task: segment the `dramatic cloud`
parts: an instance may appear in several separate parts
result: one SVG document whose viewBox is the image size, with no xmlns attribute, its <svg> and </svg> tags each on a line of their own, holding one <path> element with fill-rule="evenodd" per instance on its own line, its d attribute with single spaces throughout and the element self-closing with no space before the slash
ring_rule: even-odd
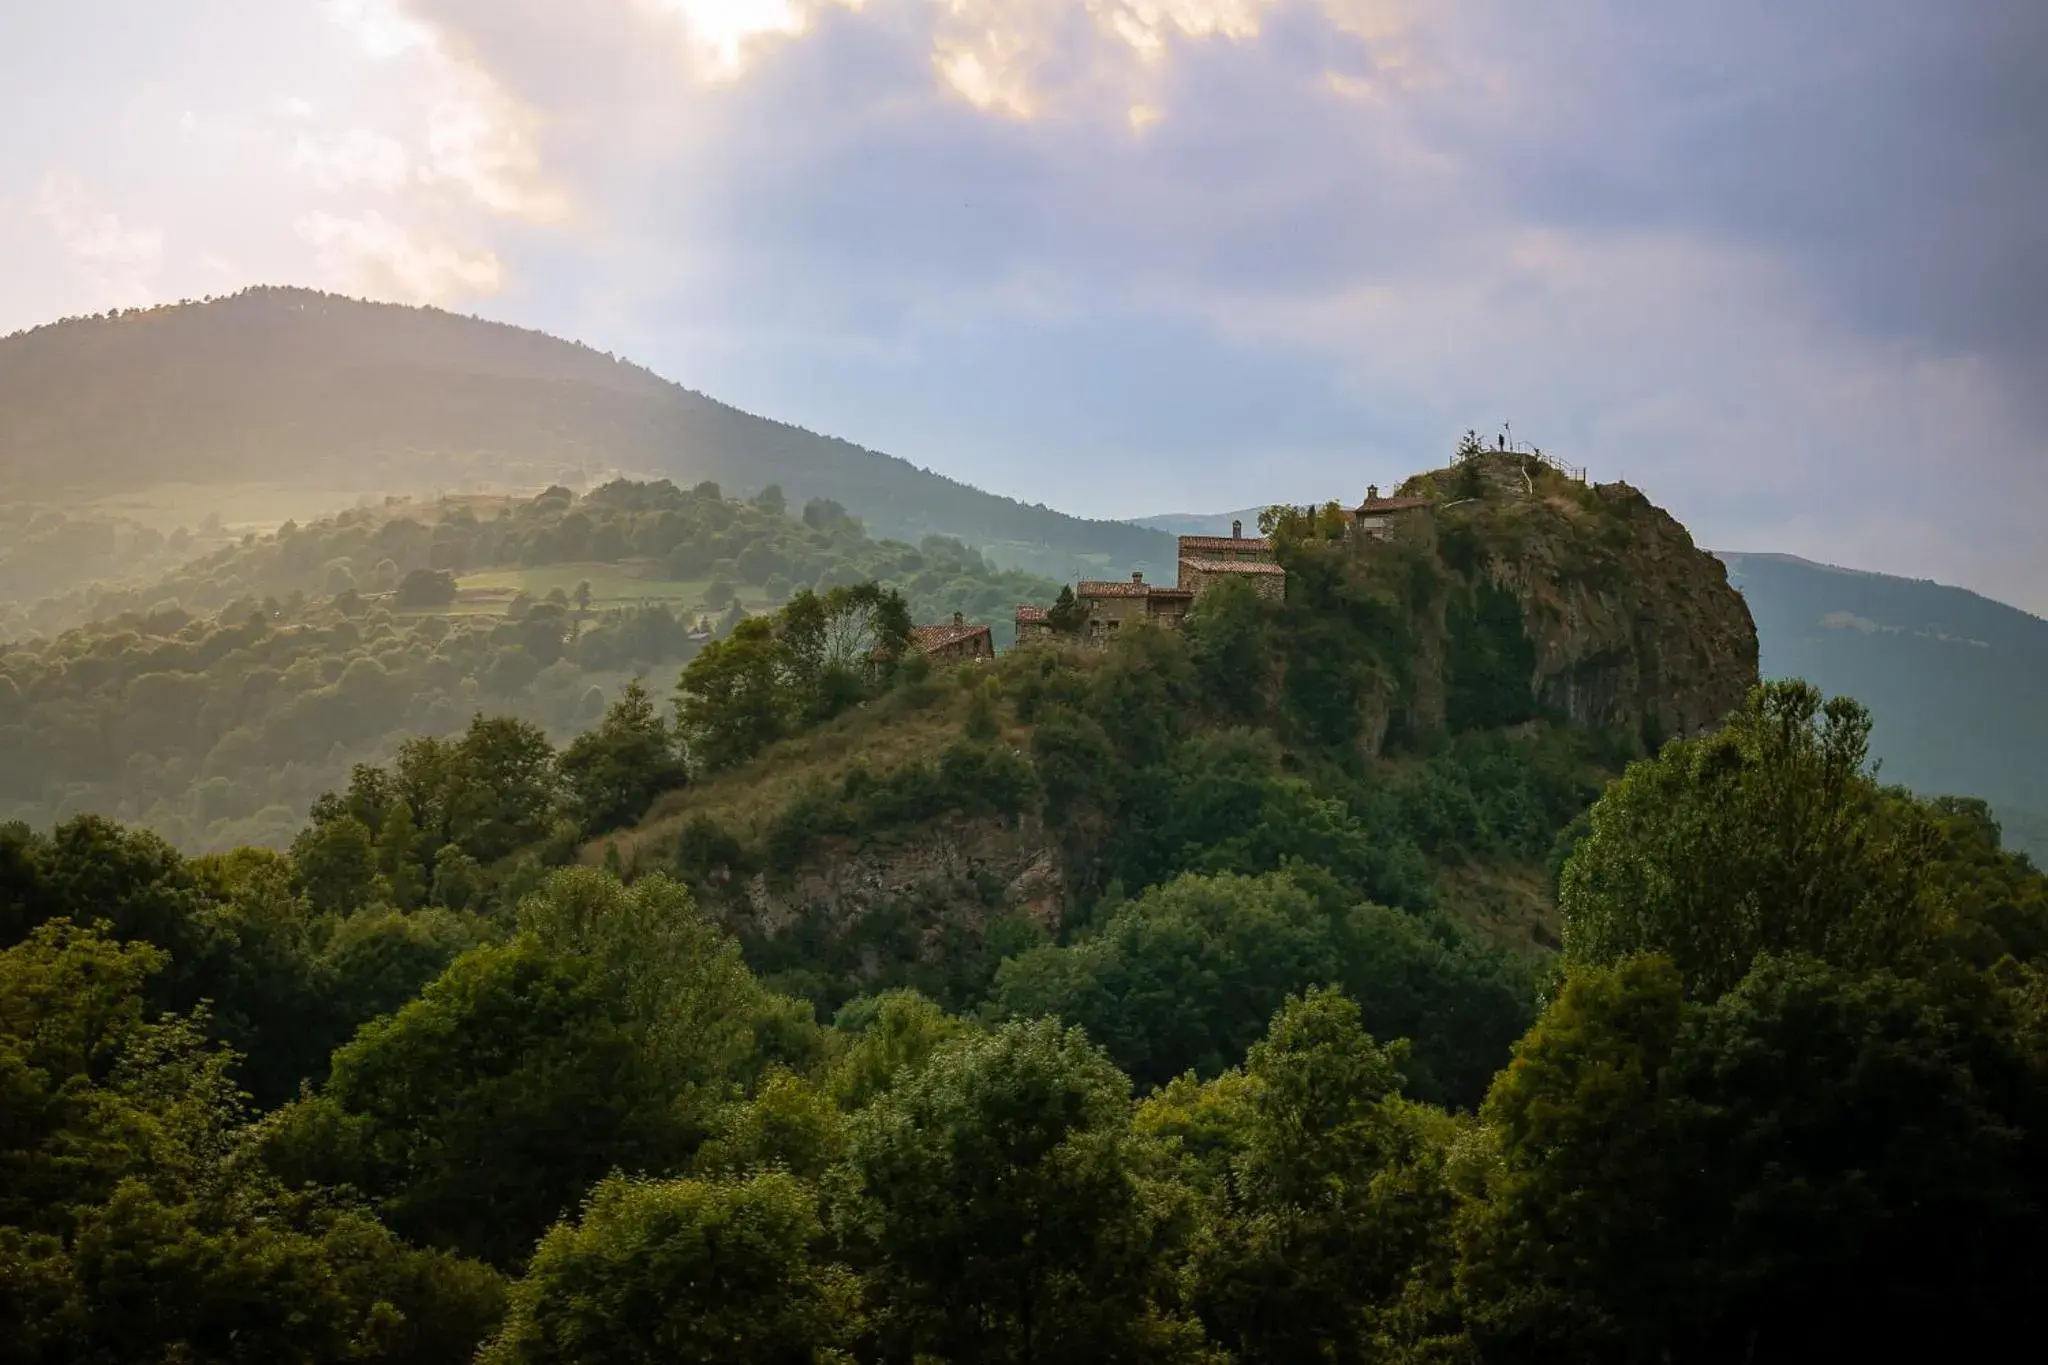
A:
<svg viewBox="0 0 2048 1365">
<path fill-rule="evenodd" d="M 193 37 L 187 68 L 89 50 L 86 19 L 41 43 L 79 56 L 41 98 L 86 120 L 68 145 L 0 148 L 0 201 L 0 237 L 58 252 L 80 305 L 118 289 L 169 290 L 207 268 L 471 306 L 587 339 L 749 407 L 862 440 L 1002 491 L 1101 516 L 1344 494 L 1440 458 L 1465 425 L 1515 433 L 1648 490 L 1719 546 L 1778 549 L 1966 583 L 2048 610 L 2048 476 L 2039 432 L 2048 424 L 2048 177 L 2040 168 L 2048 10 L 2030 1 L 1827 0 L 1799 7 L 1735 0 L 1695 12 L 1601 0 L 1560 8 L 1477 0 L 339 0 L 317 6 L 222 0 L 213 47 Z M 190 183 L 141 168 L 132 122 L 145 109 L 178 145 Z M 104 33 L 118 13 L 160 29 L 168 21 L 138 0 L 79 0 Z M 7 322 L 65 308 L 29 284 L 0 290 Z M 68 20 L 0 19 L 0 53 L 34 39 Z M 60 228 L 38 196 L 45 182 L 82 186 Z M 76 243 L 135 253 L 152 230 L 156 256 L 111 269 Z M 95 112 L 121 91 L 126 115 Z"/>
</svg>

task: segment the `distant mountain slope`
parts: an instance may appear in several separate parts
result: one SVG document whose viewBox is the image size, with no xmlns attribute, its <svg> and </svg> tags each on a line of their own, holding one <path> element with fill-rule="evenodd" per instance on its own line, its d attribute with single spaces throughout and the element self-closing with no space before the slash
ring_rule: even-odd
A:
<svg viewBox="0 0 2048 1365">
<path fill-rule="evenodd" d="M 862 518 L 876 535 L 915 540 L 933 532 L 962 538 L 1006 564 L 1059 576 L 1173 568 L 1173 546 L 1164 535 L 1121 522 L 1088 521 L 984 492 L 886 455 L 739 411 L 602 352 L 535 332 L 434 310 L 368 303 L 297 289 L 262 288 L 221 300 L 61 322 L 0 338 L 0 485 L 23 498 L 94 497 L 151 484 L 302 481 L 381 494 L 486 483 L 540 484 L 613 470 L 727 484 L 740 493 L 778 482 L 793 502 L 831 498 Z"/>
<path fill-rule="evenodd" d="M 1175 536 L 1190 535 L 1229 535 L 1233 520 L 1241 522 L 1246 533 L 1251 534 L 1258 523 L 1258 516 L 1266 509 L 1262 507 L 1217 514 L 1173 513 L 1138 519 L 1133 524 Z"/>
<path fill-rule="evenodd" d="M 1830 567 L 1785 555 L 1722 553 L 1733 583 L 1746 595 L 1758 628 L 1764 675 L 1805 677 L 1830 692 L 1852 694 L 1871 708 L 1875 721 L 1873 744 L 1886 777 L 1924 792 L 1981 796 L 2005 815 L 2010 841 L 2048 859 L 2048 762 L 2048 621 L 1968 591 L 1929 582 Z"/>
</svg>

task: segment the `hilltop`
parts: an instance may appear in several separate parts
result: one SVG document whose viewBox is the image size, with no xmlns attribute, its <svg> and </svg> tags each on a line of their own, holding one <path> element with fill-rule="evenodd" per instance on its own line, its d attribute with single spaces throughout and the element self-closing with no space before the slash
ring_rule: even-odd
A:
<svg viewBox="0 0 2048 1365">
<path fill-rule="evenodd" d="M 610 470 L 689 483 L 710 479 L 747 494 L 778 483 L 792 500 L 835 499 L 882 536 L 915 541 L 930 533 L 964 538 L 1005 565 L 1058 575 L 1170 567 L 1171 540 L 1121 522 L 1085 520 L 987 493 L 885 454 L 740 411 L 610 354 L 538 332 L 432 309 L 365 302 L 300 289 L 258 288 L 228 298 L 63 321 L 0 338 L 0 475 L 13 499 L 74 504 L 157 484 L 287 484 L 381 495 L 490 487 L 580 486 Z"/>
<path fill-rule="evenodd" d="M 1870 707 L 1875 724 L 1870 748 L 1884 778 L 1929 795 L 1967 795 L 1990 801 L 2004 826 L 2008 844 L 2048 862 L 2048 716 L 2039 705 L 2040 679 L 2048 674 L 2048 621 L 1976 593 L 1928 581 L 1816 563 L 1793 555 L 1715 551 L 1753 616 L 1764 678 L 1805 678 L 1829 693 L 1854 696 Z M 1216 514 L 1162 514 L 1136 523 L 1178 535 L 1227 534 L 1233 521 L 1255 524 L 1258 509 Z"/>
<path fill-rule="evenodd" d="M 1020 939 L 1096 921 L 1124 897 L 1185 871 L 1267 873 L 1301 859 L 1330 870 L 1352 894 L 1422 913 L 1432 908 L 1492 943 L 1525 952 L 1556 943 L 1548 870 L 1562 832 L 1629 757 L 1717 726 L 1757 681 L 1755 629 L 1723 569 L 1669 516 L 1627 485 L 1588 486 L 1543 468 L 1526 480 L 1491 457 L 1410 479 L 1385 534 L 1356 508 L 1301 509 L 1269 518 L 1272 536 L 1246 542 L 1285 566 L 1285 599 L 1261 597 L 1243 577 L 1205 588 L 1177 630 L 1137 621 L 1125 630 L 1050 636 L 984 664 L 933 674 L 814 727 L 782 728 L 658 802 L 642 825 L 591 845 L 588 859 L 688 876 L 765 970 L 830 1007 L 852 991 L 905 982 L 952 1000 Z M 723 670 L 690 666 L 681 685 L 710 699 L 735 696 Z M 770 709 L 787 717 L 808 709 L 794 698 Z M 769 704 L 750 694 L 738 722 Z"/>
</svg>

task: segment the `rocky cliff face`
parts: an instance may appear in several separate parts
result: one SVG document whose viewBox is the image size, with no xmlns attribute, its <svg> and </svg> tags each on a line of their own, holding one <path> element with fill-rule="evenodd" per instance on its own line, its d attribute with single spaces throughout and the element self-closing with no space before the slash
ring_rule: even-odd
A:
<svg viewBox="0 0 2048 1365">
<path fill-rule="evenodd" d="M 875 982 L 894 964 L 949 962 L 980 953 L 998 921 L 1030 921 L 1030 937 L 1058 933 L 1065 908 L 1064 881 L 1056 852 L 1039 818 L 951 819 L 862 840 L 835 839 L 824 842 L 795 871 L 779 877 L 762 872 L 724 882 L 711 898 L 711 908 L 727 928 L 750 944 L 801 943 L 814 961 L 821 958 L 856 980 Z"/>
<path fill-rule="evenodd" d="M 1413 713 L 1423 725 L 1458 721 L 1461 699 L 1470 711 L 1474 660 L 1526 668 L 1529 692 L 1543 709 L 1588 727 L 1629 731 L 1653 747 L 1667 737 L 1692 736 L 1715 727 L 1758 680 L 1758 638 L 1747 606 L 1718 559 L 1696 547 L 1683 525 L 1627 484 L 1583 485 L 1516 455 L 1486 456 L 1472 463 L 1411 478 L 1401 491 L 1437 498 L 1437 507 L 1394 553 L 1425 556 L 1439 569 L 1444 588 L 1418 620 Z M 1516 613 L 1487 608 L 1510 597 Z M 1512 639 L 1515 613 L 1523 640 Z"/>
</svg>

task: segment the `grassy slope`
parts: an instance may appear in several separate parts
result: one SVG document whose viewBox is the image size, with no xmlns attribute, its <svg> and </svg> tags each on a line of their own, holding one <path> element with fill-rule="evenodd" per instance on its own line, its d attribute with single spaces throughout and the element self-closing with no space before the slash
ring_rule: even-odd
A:
<svg viewBox="0 0 2048 1365">
<path fill-rule="evenodd" d="M 708 817 L 744 842 L 756 843 L 772 819 L 808 788 L 837 787 L 851 769 L 861 765 L 878 775 L 935 755 L 962 736 L 969 682 L 986 676 L 986 669 L 970 667 L 938 675 L 936 687 L 889 695 L 816 729 L 778 743 L 747 764 L 661 798 L 638 827 L 592 841 L 584 851 L 584 862 L 602 866 L 614 850 L 624 868 L 649 871 L 670 865 L 685 827 L 695 818 Z M 1517 950 L 1556 945 L 1556 914 L 1548 874 L 1541 862 L 1500 858 L 1443 865 L 1436 880 L 1437 904 L 1494 943 Z M 1003 708 L 1000 743 L 1027 753 L 1034 729 Z M 1417 763 L 1414 759 L 1382 760 L 1381 772 L 1389 777 Z"/>
</svg>

